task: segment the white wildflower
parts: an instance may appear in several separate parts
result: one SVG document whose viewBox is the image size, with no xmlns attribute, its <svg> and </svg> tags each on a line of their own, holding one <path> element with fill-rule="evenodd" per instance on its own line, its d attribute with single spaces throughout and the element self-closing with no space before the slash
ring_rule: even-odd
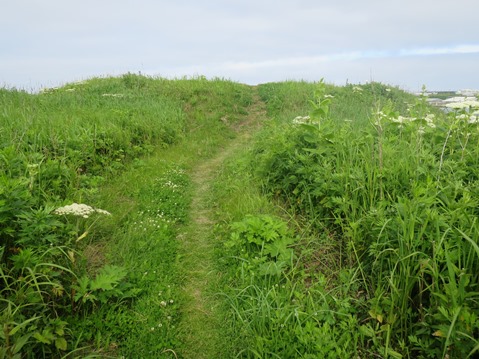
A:
<svg viewBox="0 0 479 359">
<path fill-rule="evenodd" d="M 473 108 L 477 108 L 475 109 L 479 108 L 479 101 L 475 100 L 468 100 L 464 102 L 468 107 Z"/>
<path fill-rule="evenodd" d="M 363 91 L 363 89 L 361 87 L 355 86 L 353 88 L 353 93 L 362 93 Z"/>
<path fill-rule="evenodd" d="M 463 102 L 457 102 L 453 103 L 450 103 L 445 105 L 445 107 L 453 109 L 463 109 L 467 107 Z"/>
<path fill-rule="evenodd" d="M 104 97 L 124 97 L 124 94 L 115 94 L 105 93 L 101 95 Z"/>
<path fill-rule="evenodd" d="M 447 104 L 446 105 L 447 108 L 456 109 L 467 109 L 472 108 L 476 109 L 479 108 L 479 101 L 473 100 L 465 100 L 467 101 L 455 102 Z"/>
<path fill-rule="evenodd" d="M 408 118 L 407 117 L 399 116 L 396 118 L 392 118 L 391 120 L 396 123 L 403 124 L 408 121 Z"/>
<path fill-rule="evenodd" d="M 310 116 L 298 116 L 294 118 L 292 122 L 294 124 L 304 124 L 309 122 L 310 120 Z"/>
<path fill-rule="evenodd" d="M 381 111 L 377 111 L 375 115 L 376 115 L 376 121 L 374 123 L 375 126 L 381 126 L 381 120 L 387 118 L 388 116 L 384 113 Z"/>
<path fill-rule="evenodd" d="M 87 218 L 92 214 L 96 212 L 102 214 L 107 215 L 111 215 L 111 213 L 105 210 L 97 209 L 85 204 L 81 204 L 73 203 L 73 204 L 57 208 L 53 213 L 59 215 L 72 215 L 80 217 Z"/>
<path fill-rule="evenodd" d="M 425 120 L 427 124 L 427 126 L 432 127 L 430 128 L 434 128 L 437 126 L 434 124 L 434 120 L 435 116 L 434 114 L 428 114 L 427 116 L 426 114 Z"/>
<path fill-rule="evenodd" d="M 161 301 L 160 304 L 162 307 L 166 307 L 167 306 L 167 302 L 165 301 Z"/>
<path fill-rule="evenodd" d="M 474 115 L 473 115 L 471 116 L 470 117 L 468 123 L 471 124 L 475 124 L 479 123 L 479 121 L 478 116 Z"/>
</svg>

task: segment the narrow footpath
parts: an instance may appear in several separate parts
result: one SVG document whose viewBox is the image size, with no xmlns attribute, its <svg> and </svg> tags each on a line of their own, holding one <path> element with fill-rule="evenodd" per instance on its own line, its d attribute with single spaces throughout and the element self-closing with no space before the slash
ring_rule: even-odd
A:
<svg viewBox="0 0 479 359">
<path fill-rule="evenodd" d="M 213 211 L 209 202 L 211 197 L 211 186 L 219 169 L 225 160 L 250 142 L 251 136 L 258 128 L 266 116 L 265 107 L 254 88 L 255 94 L 246 119 L 236 127 L 237 135 L 227 146 L 218 152 L 216 156 L 200 164 L 193 169 L 191 175 L 194 190 L 191 208 L 191 223 L 186 232 L 179 236 L 182 246 L 182 258 L 179 266 L 184 270 L 185 281 L 183 287 L 184 295 L 187 300 L 183 308 L 182 319 L 180 326 L 180 338 L 183 350 L 178 355 L 182 358 L 208 359 L 219 358 L 223 340 L 219 331 L 221 319 L 218 314 L 219 300 L 216 296 L 215 290 L 218 286 L 219 276 L 215 268 L 214 255 L 215 240 L 213 235 L 214 221 Z"/>
</svg>

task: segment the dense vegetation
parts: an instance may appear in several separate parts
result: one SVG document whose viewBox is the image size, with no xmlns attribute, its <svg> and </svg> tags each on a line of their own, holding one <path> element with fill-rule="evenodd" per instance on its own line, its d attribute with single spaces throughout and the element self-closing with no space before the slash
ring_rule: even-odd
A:
<svg viewBox="0 0 479 359">
<path fill-rule="evenodd" d="M 415 97 L 396 88 L 376 83 L 338 87 L 322 83 L 290 82 L 264 84 L 255 88 L 223 80 L 189 79 L 165 80 L 128 74 L 114 78 L 97 78 L 34 94 L 14 90 L 0 89 L 0 321 L 0 358 L 83 357 L 169 358 L 206 356 L 184 346 L 185 327 L 189 326 L 184 285 L 195 258 L 214 257 L 215 268 L 203 289 L 214 301 L 215 317 L 220 318 L 216 340 L 198 330 L 198 341 L 210 341 L 217 358 L 469 358 L 479 352 L 479 277 L 478 213 L 479 203 L 479 129 L 473 106 L 444 113 L 427 105 L 425 97 Z M 206 235 L 214 243 L 214 253 L 185 253 L 181 242 L 190 230 L 193 186 L 191 170 L 221 151 L 240 131 L 255 131 L 249 146 L 238 147 L 220 168 L 210 194 L 210 206 L 216 223 Z M 248 125 L 262 103 L 266 112 L 262 130 Z"/>
<path fill-rule="evenodd" d="M 185 172 L 194 160 L 211 155 L 232 133 L 231 128 L 245 112 L 244 107 L 251 102 L 250 88 L 224 80 L 208 81 L 204 78 L 173 80 L 156 79 L 128 74 L 117 78 L 99 78 L 33 94 L 15 90 L 0 89 L 1 124 L 0 141 L 0 276 L 1 308 L 0 358 L 81 356 L 115 353 L 120 342 L 122 353 L 128 357 L 157 357 L 175 342 L 174 325 L 178 320 L 175 287 L 179 276 L 174 267 L 178 245 L 175 239 L 178 227 L 187 220 L 189 203 L 189 179 Z M 153 290 L 160 306 L 151 307 L 151 299 Z"/>
<path fill-rule="evenodd" d="M 445 115 L 427 108 L 426 97 L 414 98 L 397 89 L 375 84 L 334 88 L 319 84 L 280 83 L 263 85 L 260 90 L 274 122 L 261 133 L 250 156 L 250 170 L 271 198 L 286 206 L 290 221 L 297 222 L 302 238 L 295 239 L 285 228 L 281 220 L 260 214 L 246 218 L 232 225 L 231 247 L 242 250 L 234 255 L 239 261 L 241 284 L 230 296 L 234 304 L 238 329 L 246 327 L 246 342 L 242 344 L 248 357 L 310 357 L 333 358 L 371 357 L 416 358 L 467 358 L 478 350 L 479 249 L 478 202 L 478 150 L 479 133 L 475 116 L 467 109 Z M 308 104 L 305 93 L 314 93 Z"/>
</svg>

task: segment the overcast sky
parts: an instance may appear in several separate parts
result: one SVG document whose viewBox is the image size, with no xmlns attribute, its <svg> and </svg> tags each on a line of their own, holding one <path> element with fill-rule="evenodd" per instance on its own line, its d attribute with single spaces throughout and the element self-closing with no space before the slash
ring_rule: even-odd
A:
<svg viewBox="0 0 479 359">
<path fill-rule="evenodd" d="M 28 90 L 59 85 L 96 76 L 117 75 L 128 72 L 167 77 L 202 75 L 209 77 L 222 77 L 243 83 L 254 84 L 292 79 L 317 81 L 323 76 L 327 82 L 342 85 L 346 83 L 365 83 L 372 80 L 398 86 L 408 91 L 416 91 L 424 84 L 431 90 L 479 88 L 479 0 L 327 0 L 171 0 L 3 0 L 0 9 L 0 85 Z"/>
</svg>

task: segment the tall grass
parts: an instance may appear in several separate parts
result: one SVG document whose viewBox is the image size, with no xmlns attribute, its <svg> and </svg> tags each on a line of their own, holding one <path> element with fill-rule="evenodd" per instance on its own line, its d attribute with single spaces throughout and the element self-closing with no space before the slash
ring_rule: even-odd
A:
<svg viewBox="0 0 479 359">
<path fill-rule="evenodd" d="M 173 357 L 177 316 L 177 274 L 174 268 L 177 245 L 177 230 L 187 219 L 186 215 L 189 204 L 186 169 L 199 159 L 213 154 L 226 139 L 234 135 L 233 127 L 241 120 L 251 99 L 249 87 L 221 79 L 207 80 L 203 78 L 168 80 L 128 74 L 115 78 L 97 78 L 34 94 L 13 90 L 0 89 L 1 120 L 0 141 L 0 226 L 1 288 L 0 315 L 2 326 L 0 357 L 61 357 L 69 353 L 89 357 L 92 353 L 138 355 L 138 341 L 142 342 L 142 357 Z M 85 202 L 112 212 L 112 216 L 56 215 L 54 209 L 70 202 Z M 171 191 L 181 184 L 186 189 L 179 194 Z M 151 309 L 149 320 L 139 313 Z M 156 266 L 159 257 L 169 259 Z M 160 332 L 164 340 L 156 340 Z"/>
<path fill-rule="evenodd" d="M 326 229 L 337 246 L 340 270 L 352 270 L 352 281 L 360 283 L 357 315 L 363 350 L 387 357 L 467 357 L 477 350 L 477 326 L 472 319 L 478 314 L 476 281 L 478 268 L 476 225 L 477 193 L 477 148 L 468 145 L 478 141 L 477 124 L 469 120 L 470 113 L 439 114 L 428 109 L 423 98 L 415 100 L 400 91 L 377 84 L 331 89 L 321 83 L 311 102 L 314 106 L 309 123 L 294 125 L 289 111 L 302 109 L 303 95 L 298 95 L 298 102 L 285 109 L 275 107 L 281 125 L 272 127 L 260 138 L 254 157 L 254 165 L 266 191 L 286 202 L 296 215 L 304 216 L 319 231 Z M 268 86 L 270 103 L 287 90 L 281 89 L 278 95 Z M 328 92 L 336 95 L 331 104 L 323 96 Z M 361 109 L 370 101 L 369 114 Z M 297 94 L 304 93 L 296 90 L 297 84 L 290 89 Z M 306 108 L 297 114 L 304 116 Z M 348 293 L 352 298 L 358 294 Z"/>
</svg>

